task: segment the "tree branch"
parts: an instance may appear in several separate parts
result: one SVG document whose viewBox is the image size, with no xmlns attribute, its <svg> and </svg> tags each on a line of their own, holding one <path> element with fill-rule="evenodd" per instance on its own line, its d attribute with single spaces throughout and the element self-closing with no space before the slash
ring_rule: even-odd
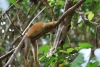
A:
<svg viewBox="0 0 100 67">
<path fill-rule="evenodd" d="M 8 53 L 0 57 L 0 60 L 2 60 L 7 57 L 13 53 L 15 49 L 10 50 L 12 51 L 6 52 Z"/>
</svg>

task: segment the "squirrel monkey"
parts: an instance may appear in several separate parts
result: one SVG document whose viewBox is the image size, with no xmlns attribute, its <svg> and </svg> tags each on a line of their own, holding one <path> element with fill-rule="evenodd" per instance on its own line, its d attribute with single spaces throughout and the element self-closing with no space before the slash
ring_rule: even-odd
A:
<svg viewBox="0 0 100 67">
<path fill-rule="evenodd" d="M 38 49 L 37 50 L 38 46 L 35 40 L 33 43 L 31 40 L 31 38 L 39 34 L 47 28 L 54 25 L 56 21 L 53 22 L 46 23 L 44 22 L 39 22 L 33 25 L 24 36 L 23 38 L 25 41 L 25 54 L 24 58 L 26 67 L 29 67 L 28 54 L 29 56 L 30 48 L 31 46 L 32 48 L 31 49 L 33 49 L 33 59 L 35 63 L 36 66 L 39 67 L 40 67 L 40 62 L 38 60 L 38 53 L 37 55 Z"/>
</svg>

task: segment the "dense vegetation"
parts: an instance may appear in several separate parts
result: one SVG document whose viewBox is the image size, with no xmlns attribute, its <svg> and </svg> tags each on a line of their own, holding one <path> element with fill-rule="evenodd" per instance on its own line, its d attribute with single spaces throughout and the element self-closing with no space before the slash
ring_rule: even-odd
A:
<svg viewBox="0 0 100 67">
<path fill-rule="evenodd" d="M 100 39 L 99 41 L 100 34 L 99 30 L 100 24 L 99 26 L 100 20 L 100 1 L 98 0 L 47 0 L 47 2 L 53 11 L 54 16 L 50 13 L 49 9 L 46 9 L 47 6 L 43 4 L 43 2 L 33 0 L 29 1 L 25 0 L 17 0 L 19 1 L 13 0 L 8 0 L 10 4 L 10 8 L 7 9 L 7 11 L 3 11 L 3 6 L 2 8 L 0 7 L 2 10 L 1 12 L 0 10 L 0 65 L 1 67 L 6 64 L 9 59 L 13 53 L 15 49 L 18 45 L 21 40 L 25 30 L 29 24 L 31 23 L 31 26 L 35 23 L 40 22 L 48 22 L 55 21 L 55 17 L 58 23 L 58 24 L 50 29 L 50 30 L 54 28 L 57 29 L 52 32 L 54 33 L 47 33 L 50 31 L 45 30 L 46 35 L 38 35 L 37 37 L 37 41 L 39 45 L 38 50 L 39 60 L 41 64 L 41 67 L 82 67 L 96 67 L 100 65 L 98 61 L 100 61 L 99 59 L 100 53 L 99 55 L 100 48 L 99 50 Z M 25 66 L 24 59 L 24 45 L 17 54 L 16 53 L 14 59 L 9 66 L 11 65 L 11 67 L 15 66 L 16 67 L 23 67 Z M 29 56 L 30 64 L 31 67 L 33 67 L 32 52 L 31 52 Z M 55 48 L 57 49 L 51 52 L 53 54 L 48 57 L 47 56 L 48 52 L 53 48 Z M 53 46 L 56 43 L 57 48 Z M 30 27 L 30 26 L 28 27 L 29 29 Z"/>
</svg>

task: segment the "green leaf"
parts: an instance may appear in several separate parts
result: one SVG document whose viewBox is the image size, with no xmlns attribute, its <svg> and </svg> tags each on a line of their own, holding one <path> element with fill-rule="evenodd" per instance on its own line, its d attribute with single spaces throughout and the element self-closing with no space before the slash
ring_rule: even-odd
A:
<svg viewBox="0 0 100 67">
<path fill-rule="evenodd" d="M 78 44 L 79 47 L 84 48 L 93 48 L 93 45 L 92 45 L 88 43 L 82 43 Z"/>
<path fill-rule="evenodd" d="M 63 6 L 64 5 L 64 1 L 57 1 L 57 4 Z"/>
<path fill-rule="evenodd" d="M 59 50 L 59 52 L 66 53 L 68 52 L 64 50 Z"/>
<path fill-rule="evenodd" d="M 75 50 L 79 51 L 80 49 L 80 47 L 75 47 Z"/>
<path fill-rule="evenodd" d="M 81 65 L 84 61 L 84 59 L 83 54 L 80 53 L 71 64 L 71 67 L 81 67 Z"/>
<path fill-rule="evenodd" d="M 9 2 L 17 7 L 19 6 L 16 2 L 16 0 L 8 0 Z"/>
<path fill-rule="evenodd" d="M 65 44 L 64 43 L 63 48 L 69 47 L 71 45 L 69 44 Z"/>
<path fill-rule="evenodd" d="M 88 16 L 89 21 L 91 21 L 93 19 L 94 15 L 91 11 Z"/>
<path fill-rule="evenodd" d="M 58 56 L 59 61 L 56 61 L 59 63 L 64 62 L 62 61 L 67 60 L 65 59 L 66 55 L 60 55 L 62 56 Z"/>
<path fill-rule="evenodd" d="M 49 50 L 50 47 L 46 45 L 43 46 L 42 45 L 38 51 L 39 54 L 43 52 L 44 52 L 44 55 L 46 55 Z"/>
<path fill-rule="evenodd" d="M 73 51 L 75 49 L 73 48 L 68 48 L 67 51 L 67 53 L 69 53 Z"/>
<path fill-rule="evenodd" d="M 86 67 L 96 67 L 100 64 L 99 63 L 96 59 L 96 57 L 94 57 L 89 61 L 93 61 L 94 62 L 89 62 Z"/>
<path fill-rule="evenodd" d="M 44 67 L 47 67 L 53 63 L 55 59 L 55 57 L 51 57 L 47 59 L 49 60 L 46 61 L 46 63 Z"/>
<path fill-rule="evenodd" d="M 39 58 L 40 61 L 44 61 L 48 58 L 46 56 L 42 56 L 40 57 Z"/>
<path fill-rule="evenodd" d="M 94 15 L 95 14 L 91 11 L 89 11 L 84 14 L 88 15 L 88 20 L 91 21 L 93 19 Z"/>
<path fill-rule="evenodd" d="M 95 61 L 97 62 L 92 63 L 88 63 L 86 67 L 97 67 L 99 64 L 99 62 Z"/>
</svg>

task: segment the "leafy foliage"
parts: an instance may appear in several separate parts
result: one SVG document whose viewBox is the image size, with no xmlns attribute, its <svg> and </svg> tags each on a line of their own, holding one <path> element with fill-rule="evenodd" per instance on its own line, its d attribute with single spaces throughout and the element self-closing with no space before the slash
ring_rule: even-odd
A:
<svg viewBox="0 0 100 67">
<path fill-rule="evenodd" d="M 81 67 L 81 65 L 84 61 L 83 55 L 81 54 L 79 54 L 72 63 L 71 66 L 72 67 Z"/>
<path fill-rule="evenodd" d="M 66 37 L 64 45 L 63 43 L 61 48 L 60 46 L 59 46 L 54 54 L 50 57 L 46 57 L 47 54 L 49 50 L 52 46 L 53 43 L 55 39 L 57 34 L 53 34 L 51 41 L 50 38 L 49 34 L 47 34 L 42 37 L 38 40 L 39 48 L 38 52 L 39 56 L 39 60 L 43 66 L 44 67 L 49 67 L 47 66 L 56 67 L 54 66 L 63 67 L 81 67 L 81 65 L 84 61 L 83 54 L 78 54 L 79 50 L 83 49 L 90 48 L 93 50 L 95 49 L 97 44 L 99 44 L 100 44 L 100 33 L 99 28 L 100 26 L 97 26 L 100 24 L 100 1 L 98 0 L 87 0 L 78 8 L 77 8 L 71 20 L 71 26 L 69 31 Z M 1 56 L 10 50 L 16 47 L 20 41 L 20 39 L 14 43 L 13 42 L 18 36 L 22 35 L 22 32 L 26 27 L 32 19 L 32 18 L 36 17 L 37 14 L 43 9 L 45 5 L 42 4 L 37 8 L 38 5 L 32 5 L 32 3 L 27 0 L 19 0 L 21 1 L 17 3 L 16 0 L 8 0 L 12 6 L 12 4 L 14 5 L 7 13 L 9 16 L 11 20 L 11 22 L 9 20 L 6 16 L 7 15 L 2 16 L 2 17 L 0 20 L 0 44 L 4 43 L 2 44 L 4 45 L 0 45 L 0 56 Z M 59 19 L 60 15 L 61 17 L 64 11 L 65 3 L 66 0 L 47 0 L 50 6 L 53 10 L 56 17 L 57 18 Z M 49 22 L 53 20 L 52 19 L 49 12 L 48 13 L 47 9 L 40 14 L 38 16 L 33 22 L 33 24 L 39 21 Z M 14 67 L 20 67 L 19 64 L 23 66 L 24 67 L 23 54 L 24 50 L 22 49 L 23 52 L 18 53 L 17 57 L 20 57 L 20 59 L 18 58 L 14 59 L 14 63 L 11 64 L 16 66 Z M 93 54 L 94 51 L 92 51 L 91 56 L 87 65 L 87 67 L 95 67 L 99 66 L 99 62 L 98 62 Z M 32 56 L 31 54 L 29 57 L 29 58 L 31 62 L 31 66 L 33 64 Z M 72 0 L 74 5 L 76 3 L 80 0 Z M 0 11 L 1 16 L 2 15 L 2 11 Z M 4 59 L 3 62 L 4 63 L 6 63 Z M 96 29 L 98 27 L 98 32 Z M 7 30 L 8 28 L 8 32 Z M 97 37 L 96 36 L 97 33 Z M 44 43 L 45 41 L 45 45 Z M 10 25 L 11 24 L 11 27 Z M 97 42 L 96 40 L 97 39 Z M 98 46 L 100 47 L 99 45 Z"/>
<path fill-rule="evenodd" d="M 16 3 L 16 0 L 8 0 L 12 5 L 13 3 L 16 7 L 20 6 Z"/>
<path fill-rule="evenodd" d="M 88 43 L 81 43 L 80 42 L 79 47 L 84 48 L 93 48 L 93 45 L 92 45 Z"/>
</svg>

